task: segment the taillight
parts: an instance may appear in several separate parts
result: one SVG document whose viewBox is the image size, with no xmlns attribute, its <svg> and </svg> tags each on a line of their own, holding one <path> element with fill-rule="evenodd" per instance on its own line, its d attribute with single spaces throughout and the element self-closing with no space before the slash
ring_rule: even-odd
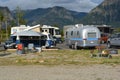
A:
<svg viewBox="0 0 120 80">
<path fill-rule="evenodd" d="M 83 40 L 87 40 L 85 37 Z"/>
<path fill-rule="evenodd" d="M 101 38 L 98 38 L 98 40 L 101 40 Z"/>
</svg>

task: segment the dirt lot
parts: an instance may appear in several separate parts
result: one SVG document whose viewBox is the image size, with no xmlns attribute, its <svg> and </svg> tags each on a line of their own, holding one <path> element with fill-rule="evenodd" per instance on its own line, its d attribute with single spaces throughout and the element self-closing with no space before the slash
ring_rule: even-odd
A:
<svg viewBox="0 0 120 80">
<path fill-rule="evenodd" d="M 77 66 L 79 65 L 73 66 L 66 65 L 52 66 L 39 66 L 35 65 L 37 66 L 0 66 L 0 80 L 119 80 L 120 68 L 119 68 L 120 66 L 119 65 L 115 66 L 105 65 L 98 65 Z"/>
<path fill-rule="evenodd" d="M 21 55 L 16 54 L 16 50 L 12 50 L 14 51 L 9 51 L 6 53 L 0 53 L 0 80 L 119 80 L 120 70 L 120 55 L 115 56 L 114 55 L 112 59 L 104 58 L 91 58 L 89 54 L 90 52 L 90 50 L 71 50 L 45 51 L 41 52 L 40 54 L 32 53 Z"/>
</svg>

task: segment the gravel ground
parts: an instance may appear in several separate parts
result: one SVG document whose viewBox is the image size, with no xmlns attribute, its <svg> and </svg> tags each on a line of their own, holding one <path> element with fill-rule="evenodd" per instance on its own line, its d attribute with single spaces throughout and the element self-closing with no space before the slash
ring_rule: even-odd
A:
<svg viewBox="0 0 120 80">
<path fill-rule="evenodd" d="M 82 66 L 76 65 L 76 66 L 71 65 L 67 65 L 51 66 L 41 66 L 35 65 L 37 66 L 33 65 L 35 66 L 28 65 L 30 66 L 0 66 L 0 80 L 118 80 L 120 79 L 119 74 L 120 76 L 120 65 L 113 66 L 107 65 L 92 65 Z"/>
</svg>

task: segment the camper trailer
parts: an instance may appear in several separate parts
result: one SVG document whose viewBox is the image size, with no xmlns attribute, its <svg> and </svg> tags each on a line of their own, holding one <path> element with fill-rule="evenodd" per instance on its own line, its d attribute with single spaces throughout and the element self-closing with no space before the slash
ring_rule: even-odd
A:
<svg viewBox="0 0 120 80">
<path fill-rule="evenodd" d="M 79 24 L 81 25 L 76 25 L 67 29 L 66 28 L 65 35 L 65 43 L 71 48 L 77 49 L 79 47 L 80 49 L 80 47 L 84 48 L 89 47 L 94 47 L 98 45 L 99 45 L 100 41 L 99 38 L 100 40 L 100 33 L 99 29 L 93 26 L 85 25 L 86 26 Z"/>
</svg>

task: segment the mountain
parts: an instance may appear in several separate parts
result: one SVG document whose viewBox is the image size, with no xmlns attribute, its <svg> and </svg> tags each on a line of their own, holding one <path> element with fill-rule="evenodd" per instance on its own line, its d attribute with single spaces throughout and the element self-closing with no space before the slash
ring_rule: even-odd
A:
<svg viewBox="0 0 120 80">
<path fill-rule="evenodd" d="M 82 12 L 77 12 L 68 10 L 62 7 L 56 6 L 55 7 L 47 8 L 40 8 L 32 10 L 28 10 L 24 11 L 24 15 L 25 13 L 24 17 L 28 22 L 28 24 L 33 24 L 31 25 L 39 24 L 54 25 L 56 25 L 61 27 L 65 25 L 78 23 L 82 17 L 83 17 L 88 13 Z"/>
<path fill-rule="evenodd" d="M 11 12 L 8 7 L 0 7 L 0 13 L 2 13 L 5 18 L 6 16 L 9 21 L 12 20 L 13 20 L 13 18 Z"/>
<path fill-rule="evenodd" d="M 89 12 L 88 15 L 83 18 L 82 21 L 84 24 L 110 24 L 116 26 L 118 25 L 119 27 L 120 23 L 120 0 L 104 0 L 101 4 L 96 7 Z"/>
</svg>

